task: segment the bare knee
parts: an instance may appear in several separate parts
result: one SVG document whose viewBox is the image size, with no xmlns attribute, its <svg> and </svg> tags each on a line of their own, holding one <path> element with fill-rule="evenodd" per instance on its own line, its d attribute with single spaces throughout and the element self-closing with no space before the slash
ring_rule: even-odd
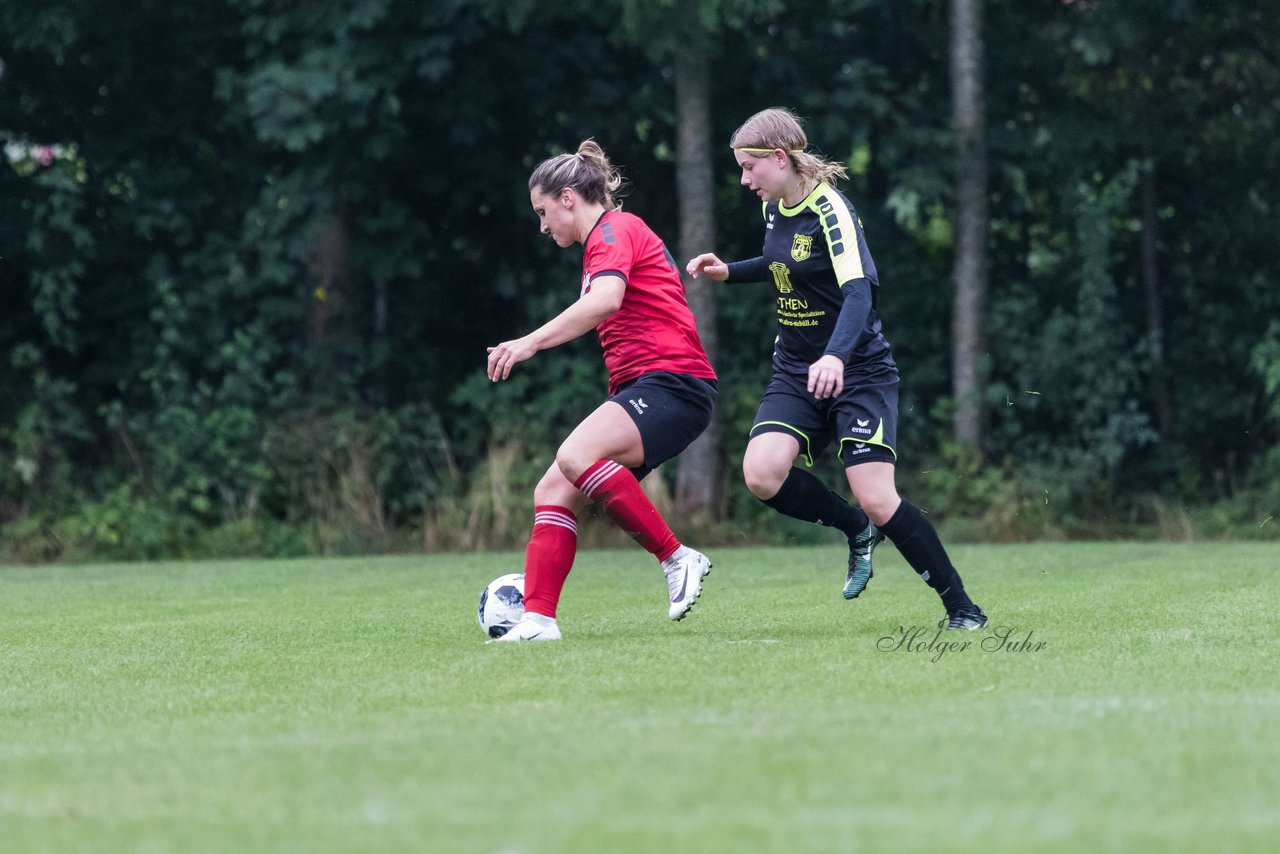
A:
<svg viewBox="0 0 1280 854">
<path fill-rule="evenodd" d="M 848 467 L 846 473 L 853 497 L 870 519 L 878 526 L 882 526 L 890 520 L 901 504 L 901 500 L 896 490 L 894 466 L 889 463 L 870 461 Z"/>
<path fill-rule="evenodd" d="M 749 455 L 743 459 L 743 473 L 746 486 L 753 495 L 762 500 L 766 500 L 776 495 L 785 481 L 790 469 L 790 464 L 780 467 L 772 461 L 754 458 Z"/>
<path fill-rule="evenodd" d="M 586 461 L 566 447 L 563 444 L 557 452 L 555 463 L 563 478 L 574 484 L 594 461 Z"/>
<path fill-rule="evenodd" d="M 568 507 L 574 507 L 578 502 L 580 495 L 572 483 L 565 478 L 557 464 L 551 467 L 540 480 L 534 490 L 534 506 L 550 505 Z"/>
<path fill-rule="evenodd" d="M 579 429 L 562 442 L 556 453 L 555 466 L 566 480 L 571 484 L 576 483 L 591 466 L 601 459 L 608 458 L 621 462 L 615 455 L 607 454 L 597 443 L 585 442 Z"/>
<path fill-rule="evenodd" d="M 871 521 L 878 526 L 885 525 L 893 515 L 902 501 L 895 490 L 890 489 L 886 490 L 868 490 L 855 495 L 855 499 Z"/>
</svg>

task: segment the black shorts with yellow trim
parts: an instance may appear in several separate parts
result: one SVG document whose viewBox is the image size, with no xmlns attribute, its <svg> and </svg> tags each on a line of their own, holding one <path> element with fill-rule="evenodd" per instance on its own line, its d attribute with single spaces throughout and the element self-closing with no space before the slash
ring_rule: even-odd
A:
<svg viewBox="0 0 1280 854">
<path fill-rule="evenodd" d="M 807 389 L 807 376 L 775 371 L 758 410 L 750 433 L 750 437 L 769 432 L 780 432 L 792 435 L 799 441 L 801 455 L 808 467 L 834 441 L 838 441 L 838 454 L 845 467 L 867 462 L 895 462 L 898 391 L 898 375 L 891 366 L 851 376 L 846 375 L 844 391 L 837 397 L 819 400 Z"/>
<path fill-rule="evenodd" d="M 659 371 L 645 374 L 623 385 L 609 400 L 616 402 L 626 410 L 640 431 L 644 456 L 644 466 L 630 469 L 639 481 L 663 463 L 677 456 L 703 432 L 709 424 L 718 393 L 716 381 L 676 373 Z"/>
</svg>

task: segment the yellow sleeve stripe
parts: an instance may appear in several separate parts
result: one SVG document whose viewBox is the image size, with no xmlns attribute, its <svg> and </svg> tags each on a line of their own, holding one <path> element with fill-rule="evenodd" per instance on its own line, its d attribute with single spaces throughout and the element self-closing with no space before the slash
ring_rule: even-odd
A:
<svg viewBox="0 0 1280 854">
<path fill-rule="evenodd" d="M 842 286 L 849 282 L 865 276 L 858 245 L 856 223 L 848 207 L 829 190 L 815 197 L 813 204 L 825 234 L 838 285 Z"/>
</svg>

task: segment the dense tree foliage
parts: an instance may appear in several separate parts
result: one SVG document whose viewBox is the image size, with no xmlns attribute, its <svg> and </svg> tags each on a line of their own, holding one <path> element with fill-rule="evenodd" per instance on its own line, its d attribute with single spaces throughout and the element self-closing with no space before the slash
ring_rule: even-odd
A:
<svg viewBox="0 0 1280 854">
<path fill-rule="evenodd" d="M 842 159 L 882 277 L 881 308 L 903 372 L 901 480 L 923 506 L 976 536 L 1021 537 L 1142 532 L 1273 536 L 1280 525 L 1280 279 L 1277 117 L 1280 113 L 1280 15 L 1248 2 L 1061 0 L 983 3 L 989 213 L 982 452 L 952 440 L 951 317 L 956 198 L 947 4 L 931 2 L 688 0 L 535 3 L 531 0 L 365 0 L 339 5 L 267 0 L 102 3 L 9 0 L 0 17 L 0 556 L 36 560 L 90 553 L 141 556 L 517 545 L 528 523 L 528 492 L 559 437 L 602 393 L 602 369 L 591 339 L 539 355 L 504 386 L 483 379 L 484 347 L 540 323 L 577 295 L 578 258 L 538 236 L 525 178 L 539 159 L 595 136 L 632 181 L 627 203 L 676 247 L 682 233 L 678 157 L 693 111 L 677 109 L 677 82 L 705 80 L 717 252 L 739 258 L 759 247 L 758 208 L 741 188 L 724 141 L 741 120 L 764 105 L 792 105 L 825 155 Z M 760 509 L 738 484 L 737 460 L 766 372 L 773 321 L 767 289 L 723 287 L 713 292 L 722 393 L 715 535 L 771 537 L 780 525 L 752 526 Z"/>
</svg>

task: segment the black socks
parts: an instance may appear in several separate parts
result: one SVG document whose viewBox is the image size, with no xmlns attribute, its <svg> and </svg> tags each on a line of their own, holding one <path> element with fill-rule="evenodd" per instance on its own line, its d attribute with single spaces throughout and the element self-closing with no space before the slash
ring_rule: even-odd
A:
<svg viewBox="0 0 1280 854">
<path fill-rule="evenodd" d="M 973 604 L 934 527 L 918 508 L 903 500 L 890 520 L 879 530 L 893 542 L 905 559 L 927 585 L 937 592 L 949 614 Z M 851 540 L 868 526 L 869 520 L 865 513 L 828 488 L 815 475 L 797 468 L 792 468 L 777 494 L 762 503 L 783 514 L 807 522 L 814 522 L 841 530 Z"/>
<path fill-rule="evenodd" d="M 797 468 L 792 468 L 777 494 L 770 498 L 762 500 L 764 504 L 781 513 L 806 522 L 814 522 L 841 530 L 850 540 L 863 531 L 869 523 L 867 516 L 860 508 L 855 507 L 831 490 L 817 476 Z"/>
<path fill-rule="evenodd" d="M 925 583 L 937 592 L 949 615 L 960 608 L 974 605 L 964 590 L 958 573 L 951 562 L 934 527 L 918 509 L 904 500 L 892 517 L 880 529 L 895 545 L 903 556 Z"/>
</svg>

